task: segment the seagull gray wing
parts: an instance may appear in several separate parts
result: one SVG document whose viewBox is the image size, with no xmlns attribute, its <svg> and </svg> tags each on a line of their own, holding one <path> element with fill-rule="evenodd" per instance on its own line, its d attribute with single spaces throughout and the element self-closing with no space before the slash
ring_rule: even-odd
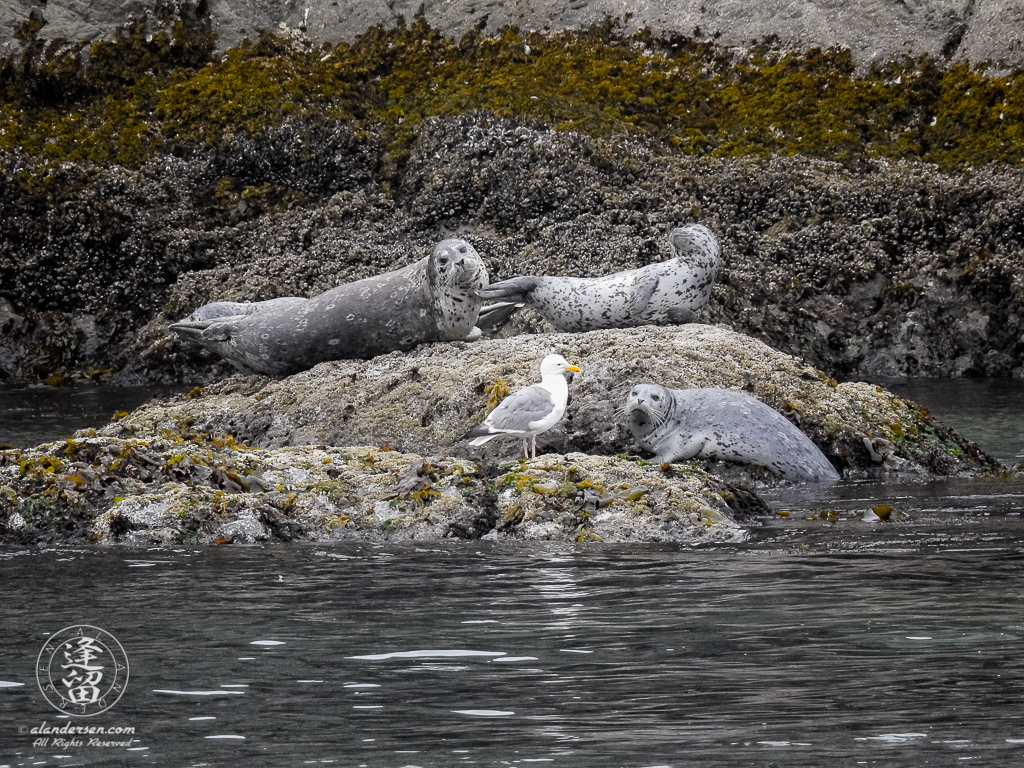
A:
<svg viewBox="0 0 1024 768">
<path fill-rule="evenodd" d="M 529 425 L 549 415 L 556 407 L 550 392 L 545 388 L 538 384 L 518 391 L 504 399 L 484 421 L 494 430 L 509 432 L 524 432 L 529 430 Z"/>
</svg>

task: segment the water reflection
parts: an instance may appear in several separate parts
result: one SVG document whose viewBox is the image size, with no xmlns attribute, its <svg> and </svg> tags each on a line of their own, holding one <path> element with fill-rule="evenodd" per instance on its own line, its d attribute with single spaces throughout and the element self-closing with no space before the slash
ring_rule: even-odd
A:
<svg viewBox="0 0 1024 768">
<path fill-rule="evenodd" d="M 382 546 L 229 548 L 135 551 L 87 549 L 0 552 L 5 639 L 0 689 L 0 765 L 55 764 L 60 753 L 83 765 L 301 765 L 325 761 L 368 766 L 546 763 L 559 766 L 851 765 L 883 759 L 893 764 L 947 764 L 967 755 L 992 765 L 1024 759 L 1024 720 L 1017 714 L 1024 685 L 1024 561 L 1019 523 L 1024 488 L 1001 485 L 947 485 L 948 507 L 937 490 L 915 497 L 904 487 L 861 484 L 821 499 L 795 489 L 786 501 L 792 515 L 767 522 L 747 544 L 705 548 L 452 544 L 427 548 Z M 57 721 L 35 687 L 34 662 L 47 633 L 86 619 L 118 636 L 132 663 L 132 682 L 107 723 L 136 727 L 134 751 L 40 750 L 16 734 L 17 726 Z M 855 513 L 883 493 L 904 507 L 910 522 L 865 524 Z M 824 503 L 851 515 L 836 522 L 809 519 Z"/>
<path fill-rule="evenodd" d="M 1024 431 L 1021 427 L 1021 416 L 1024 412 L 1024 380 L 1008 378 L 985 378 L 981 379 L 905 379 L 886 382 L 885 386 L 899 396 L 916 402 L 930 411 L 933 416 L 957 430 L 995 458 L 1005 463 L 1014 464 L 1024 460 Z"/>
</svg>

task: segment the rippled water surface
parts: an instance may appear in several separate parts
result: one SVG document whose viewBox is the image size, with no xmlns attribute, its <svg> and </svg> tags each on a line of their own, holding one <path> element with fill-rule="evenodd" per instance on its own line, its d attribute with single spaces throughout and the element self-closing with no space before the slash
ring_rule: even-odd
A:
<svg viewBox="0 0 1024 768">
<path fill-rule="evenodd" d="M 97 386 L 55 387 L 0 384 L 0 446 L 26 447 L 64 438 L 79 429 L 105 425 L 117 411 L 129 411 L 155 397 L 165 397 L 183 391 L 183 387 L 123 387 Z"/>
<path fill-rule="evenodd" d="M 845 482 L 829 487 L 783 487 L 764 493 L 775 514 L 739 545 L 704 547 L 451 543 L 440 544 L 129 549 L 120 548 L 0 549 L 0 766 L 367 766 L 678 766 L 1024 766 L 1024 481 L 984 478 L 909 483 Z M 36 662 L 49 636 L 74 623 L 101 627 L 119 640 L 130 662 L 127 690 L 113 708 L 89 718 L 68 718 L 46 703 L 36 681 Z M 927 406 L 1006 461 L 1024 428 L 1023 409 L 972 410 L 982 398 L 959 395 L 943 405 L 926 393 L 902 393 Z M 37 742 L 31 730 L 45 724 L 135 729 L 129 736 L 77 737 L 82 743 Z M 0 407 L 0 442 L 12 440 L 10 412 Z M 883 522 L 870 510 L 883 505 L 893 510 Z M 123 402 L 103 405 L 110 413 L 130 406 Z M 959 425 L 951 413 L 975 413 Z"/>
<path fill-rule="evenodd" d="M 979 445 L 996 459 L 1011 464 L 1024 461 L 1024 380 L 1007 378 L 988 378 L 984 379 L 915 379 L 891 381 L 885 385 L 896 394 L 921 404 L 940 420 L 948 424 Z"/>
<path fill-rule="evenodd" d="M 799 766 L 1024 764 L 1024 486 L 992 480 L 911 486 L 848 484 L 827 493 L 797 489 L 775 495 L 771 503 L 790 513 L 756 529 L 747 545 L 693 549 L 593 545 L 570 548 L 463 543 L 441 545 L 169 549 L 74 549 L 0 552 L 4 639 L 0 660 L 0 765 L 347 766 L 551 765 L 556 766 Z M 83 622 L 115 634 L 131 661 L 128 690 L 114 708 L 91 719 L 97 725 L 136 728 L 132 747 L 43 749 L 17 730 L 65 721 L 44 702 L 33 669 L 47 634 Z M 897 508 L 891 523 L 864 522 L 863 513 L 882 499 Z"/>
</svg>

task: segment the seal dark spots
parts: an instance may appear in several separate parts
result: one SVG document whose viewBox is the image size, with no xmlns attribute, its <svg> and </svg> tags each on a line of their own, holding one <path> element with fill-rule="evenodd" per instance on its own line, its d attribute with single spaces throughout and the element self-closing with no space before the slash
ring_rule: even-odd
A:
<svg viewBox="0 0 1024 768">
<path fill-rule="evenodd" d="M 367 358 L 393 351 L 403 351 L 424 343 L 446 340 L 472 340 L 480 335 L 474 328 L 482 301 L 474 293 L 487 283 L 486 269 L 473 247 L 461 240 L 446 240 L 437 244 L 429 257 L 393 272 L 340 286 L 310 299 L 292 298 L 208 308 L 204 320 L 202 311 L 170 327 L 175 332 L 216 352 L 240 368 L 270 375 L 288 374 L 307 369 L 322 361 L 347 358 Z M 450 267 L 451 256 L 458 249 L 462 255 L 458 267 Z"/>
</svg>

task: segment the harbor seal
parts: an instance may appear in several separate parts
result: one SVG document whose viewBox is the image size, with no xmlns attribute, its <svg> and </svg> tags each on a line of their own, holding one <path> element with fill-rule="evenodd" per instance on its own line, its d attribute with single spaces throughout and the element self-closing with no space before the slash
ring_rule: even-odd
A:
<svg viewBox="0 0 1024 768">
<path fill-rule="evenodd" d="M 542 317 L 561 331 L 578 332 L 609 328 L 621 328 L 652 324 L 667 325 L 693 322 L 707 303 L 721 267 L 721 248 L 713 233 L 702 224 L 690 224 L 672 230 L 668 238 L 673 257 L 665 261 L 601 277 L 589 278 L 547 276 L 521 276 L 497 282 L 479 292 L 484 299 L 503 301 L 485 306 L 481 312 L 480 327 L 494 327 L 505 321 L 523 304 L 531 305 Z"/>
<path fill-rule="evenodd" d="M 683 390 L 671 389 L 652 383 L 644 383 L 632 387 L 624 408 L 627 426 L 640 446 L 655 453 L 655 462 L 671 462 L 695 458 L 713 458 L 737 463 L 762 465 L 777 475 L 789 480 L 818 482 L 839 480 L 839 474 L 813 442 L 783 416 L 755 398 L 732 390 L 709 388 Z"/>
<path fill-rule="evenodd" d="M 447 239 L 436 244 L 429 256 L 399 270 L 336 287 L 313 298 L 286 297 L 253 303 L 217 302 L 200 308 L 187 318 L 169 326 L 178 335 L 210 349 L 243 370 L 270 375 L 289 374 L 304 370 L 324 361 L 347 358 L 368 358 L 394 351 L 405 351 L 424 343 L 451 340 L 475 340 L 481 333 L 475 326 L 482 302 L 476 292 L 488 285 L 487 271 L 477 251 L 463 239 Z"/>
</svg>

